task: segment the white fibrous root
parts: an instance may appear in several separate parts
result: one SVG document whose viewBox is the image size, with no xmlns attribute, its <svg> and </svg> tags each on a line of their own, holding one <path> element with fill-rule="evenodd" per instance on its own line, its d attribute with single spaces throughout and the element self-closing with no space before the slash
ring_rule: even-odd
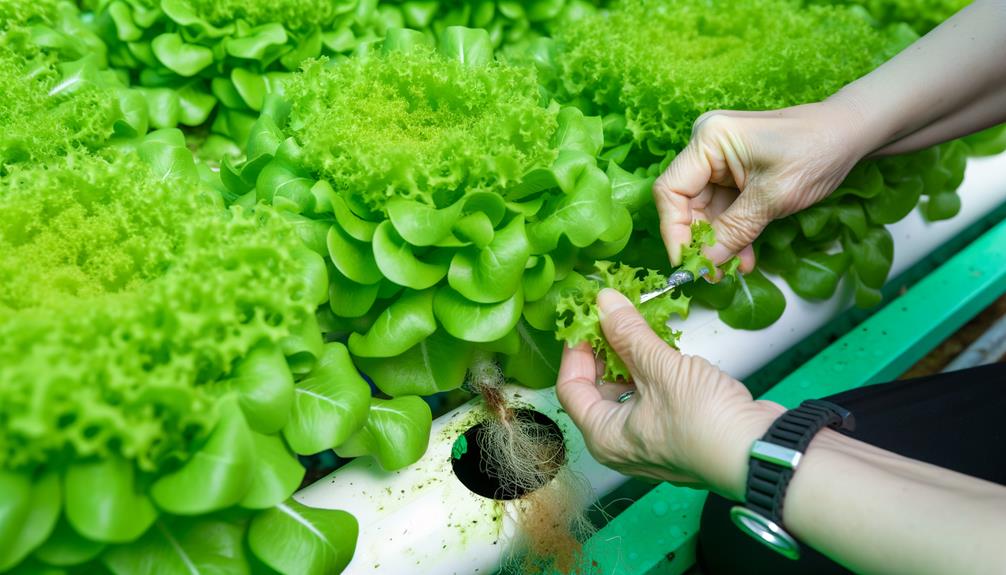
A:
<svg viewBox="0 0 1006 575">
<path fill-rule="evenodd" d="M 512 412 L 508 418 L 484 422 L 479 432 L 478 441 L 483 450 L 483 471 L 496 475 L 502 485 L 507 486 L 512 492 L 521 493 L 536 490 L 549 482 L 563 465 L 565 453 L 563 439 L 555 430 L 534 420 L 529 416 Z"/>
<path fill-rule="evenodd" d="M 482 453 L 482 472 L 497 479 L 502 491 L 496 495 L 502 499 L 510 499 L 522 535 L 519 547 L 526 553 L 508 559 L 503 567 L 520 573 L 539 573 L 557 569 L 562 572 L 578 571 L 582 542 L 595 531 L 586 515 L 591 493 L 589 485 L 565 466 L 565 445 L 561 432 L 534 419 L 530 412 L 516 409 L 510 403 L 504 391 L 505 377 L 492 355 L 479 353 L 475 356 L 466 376 L 466 388 L 482 397 L 489 416 L 480 427 L 477 441 Z"/>
<path fill-rule="evenodd" d="M 477 352 L 474 357 L 466 375 L 465 386 L 470 391 L 481 396 L 488 410 L 498 419 L 502 421 L 507 419 L 512 411 L 508 406 L 503 391 L 503 387 L 506 381 L 502 370 L 491 353 Z"/>
</svg>

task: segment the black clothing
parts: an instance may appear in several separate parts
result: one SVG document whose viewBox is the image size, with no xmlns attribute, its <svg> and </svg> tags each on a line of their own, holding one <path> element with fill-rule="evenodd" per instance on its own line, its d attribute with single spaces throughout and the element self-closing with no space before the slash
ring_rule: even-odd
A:
<svg viewBox="0 0 1006 575">
<path fill-rule="evenodd" d="M 843 433 L 856 439 L 905 456 L 986 480 L 1006 485 L 1006 362 L 966 370 L 863 387 L 825 398 L 850 410 L 856 418 L 856 431 Z M 734 526 L 729 517 L 729 509 L 736 504 L 710 493 L 702 513 L 697 555 L 703 575 L 738 574 L 770 574 L 775 575 L 806 574 L 823 575 L 850 572 L 804 544 L 800 561 L 793 561 L 782 557 L 749 537 Z"/>
</svg>

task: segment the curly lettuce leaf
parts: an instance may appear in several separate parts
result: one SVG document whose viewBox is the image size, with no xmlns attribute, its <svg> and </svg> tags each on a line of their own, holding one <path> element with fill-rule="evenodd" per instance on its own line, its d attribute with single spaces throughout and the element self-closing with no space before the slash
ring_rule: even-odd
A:
<svg viewBox="0 0 1006 575">
<path fill-rule="evenodd" d="M 693 286 L 685 285 L 643 304 L 638 303 L 642 294 L 666 286 L 667 277 L 655 270 L 602 260 L 594 263 L 594 272 L 585 277 L 573 273 L 554 285 L 540 301 L 529 305 L 523 314 L 531 327 L 548 329 L 548 321 L 554 321 L 556 338 L 571 345 L 585 341 L 590 343 L 599 357 L 604 357 L 606 368 L 604 378 L 613 381 L 620 377 L 628 379 L 631 375 L 624 363 L 611 348 L 604 337 L 596 304 L 597 294 L 604 288 L 616 289 L 637 306 L 641 314 L 656 334 L 673 347 L 681 334 L 667 325 L 671 316 L 687 317 L 692 293 L 698 290 Z M 703 253 L 703 248 L 715 244 L 715 233 L 709 222 L 699 221 L 692 224 L 692 242 L 682 249 L 683 264 L 679 269 L 690 271 L 697 276 L 702 269 L 711 270 L 715 267 Z M 720 267 L 724 277 L 718 285 L 732 286 L 738 275 L 739 260 L 735 257 Z"/>
<path fill-rule="evenodd" d="M 111 72 L 103 70 L 100 57 L 95 53 L 71 62 L 61 62 L 56 52 L 44 50 L 35 44 L 32 31 L 26 28 L 14 28 L 0 33 L 0 82 L 5 87 L 0 94 L 0 177 L 14 164 L 26 162 L 46 162 L 65 156 L 75 151 L 94 151 L 109 144 L 112 139 L 119 136 L 132 137 L 143 134 L 147 128 L 146 113 L 133 110 L 137 94 L 129 92 Z"/>
<path fill-rule="evenodd" d="M 717 2 L 644 0 L 618 3 L 608 14 L 591 15 L 571 22 L 556 31 L 557 48 L 550 66 L 555 66 L 557 83 L 553 91 L 561 101 L 575 101 L 586 109 L 611 118 L 606 147 L 613 148 L 630 142 L 639 166 L 671 150 L 679 150 L 687 143 L 693 122 L 700 114 L 713 109 L 765 110 L 819 100 L 867 72 L 891 55 L 884 36 L 858 15 L 840 7 L 805 6 L 785 0 L 746 0 L 742 2 Z"/>
<path fill-rule="evenodd" d="M 907 24 L 919 35 L 925 34 L 968 4 L 970 0 L 838 0 L 812 0 L 808 3 L 819 4 L 842 4 L 859 7 L 865 10 L 873 21 L 878 27 L 901 23 Z"/>
<path fill-rule="evenodd" d="M 459 199 L 459 194 L 486 191 L 498 193 L 517 182 L 532 168 L 550 164 L 555 155 L 548 142 L 556 127 L 555 110 L 540 106 L 534 76 L 519 68 L 491 61 L 479 66 L 445 57 L 428 49 L 419 48 L 406 52 L 399 51 L 341 62 L 313 61 L 287 84 L 286 94 L 291 103 L 289 130 L 303 146 L 303 165 L 323 177 L 339 192 L 350 194 L 371 209 L 383 211 L 392 198 L 405 198 L 439 208 L 447 207 Z"/>
<path fill-rule="evenodd" d="M 560 296 L 557 307 L 557 322 L 556 337 L 572 345 L 585 341 L 591 344 L 598 356 L 603 357 L 605 361 L 604 379 L 614 381 L 618 378 L 631 379 L 628 368 L 606 341 L 600 323 L 599 311 L 596 305 L 597 296 L 602 288 L 610 288 L 618 290 L 639 307 L 640 312 L 654 331 L 670 345 L 674 345 L 680 334 L 668 327 L 667 323 L 673 313 L 683 317 L 687 315 L 689 298 L 678 291 L 639 305 L 639 300 L 642 293 L 658 289 L 666 285 L 666 277 L 653 270 L 647 270 L 605 261 L 597 261 L 595 265 L 595 281 L 587 282 L 579 289 Z"/>
<path fill-rule="evenodd" d="M 213 382 L 227 376 L 247 353 L 265 342 L 277 343 L 313 309 L 303 271 L 295 254 L 299 243 L 279 220 L 262 209 L 254 218 L 239 210 L 221 211 L 199 182 L 156 173 L 133 154 L 113 154 L 108 159 L 73 154 L 57 164 L 15 167 L 0 183 L 0 272 L 6 279 L 0 286 L 0 413 L 0 467 L 13 467 L 40 464 L 56 453 L 73 457 L 126 456 L 143 471 L 156 471 L 168 462 L 188 459 L 215 424 Z M 246 392 L 262 389 L 252 380 L 246 380 Z"/>
</svg>

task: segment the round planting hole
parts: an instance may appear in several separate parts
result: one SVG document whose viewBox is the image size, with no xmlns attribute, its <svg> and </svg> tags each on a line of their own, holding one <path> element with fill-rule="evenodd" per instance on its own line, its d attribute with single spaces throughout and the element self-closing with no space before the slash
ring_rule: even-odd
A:
<svg viewBox="0 0 1006 575">
<path fill-rule="evenodd" d="M 530 469 L 510 470 L 500 468 L 501 456 L 487 453 L 485 443 L 489 437 L 500 438 L 503 429 L 502 424 L 496 421 L 482 422 L 471 427 L 456 439 L 452 451 L 452 465 L 454 473 L 466 488 L 481 496 L 499 500 L 510 500 L 519 498 L 545 485 L 554 477 L 565 462 L 565 449 L 562 431 L 554 421 L 542 413 L 528 409 L 517 409 L 512 412 L 513 429 L 521 430 L 525 433 L 524 440 L 533 437 L 532 448 L 519 457 L 520 466 L 530 465 Z M 505 452 L 512 449 L 516 444 L 488 446 Z"/>
</svg>

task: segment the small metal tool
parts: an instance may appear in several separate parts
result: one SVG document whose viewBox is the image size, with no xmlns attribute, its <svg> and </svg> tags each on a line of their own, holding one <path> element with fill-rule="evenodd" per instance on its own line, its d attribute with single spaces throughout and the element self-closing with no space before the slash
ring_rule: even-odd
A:
<svg viewBox="0 0 1006 575">
<path fill-rule="evenodd" d="M 670 274 L 664 287 L 641 295 L 639 304 L 642 304 L 660 296 L 684 284 L 696 280 L 695 276 L 690 272 L 686 270 L 679 270 Z M 710 272 L 706 267 L 699 270 L 699 277 L 704 276 Z"/>
</svg>

